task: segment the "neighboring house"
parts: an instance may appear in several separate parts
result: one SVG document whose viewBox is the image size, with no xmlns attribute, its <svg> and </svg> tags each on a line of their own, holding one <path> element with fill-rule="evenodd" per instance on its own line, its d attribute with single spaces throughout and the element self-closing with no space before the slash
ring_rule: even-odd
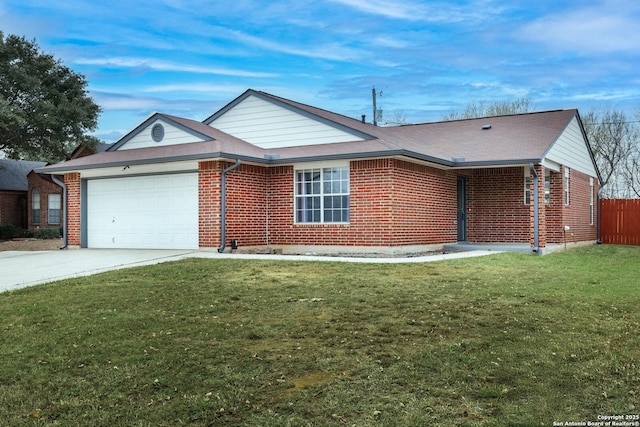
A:
<svg viewBox="0 0 640 427">
<path fill-rule="evenodd" d="M 27 206 L 28 228 L 54 228 L 62 226 L 63 216 L 63 189 L 55 181 L 52 175 L 31 171 L 28 175 L 28 196 Z M 100 143 L 96 148 L 91 148 L 81 143 L 69 156 L 69 160 L 83 157 L 104 151 L 111 145 L 109 144 Z"/>
<path fill-rule="evenodd" d="M 27 176 L 32 169 L 40 168 L 46 165 L 46 162 L 21 161 L 8 159 L 0 159 L 0 225 L 12 225 L 19 228 L 28 228 L 28 222 L 27 206 L 28 202 L 28 181 Z"/>
<path fill-rule="evenodd" d="M 538 253 L 551 243 L 597 240 L 596 201 L 600 178 L 576 109 L 391 127 L 380 127 L 259 91 L 249 90 L 202 122 L 155 113 L 104 152 L 46 167 L 39 172 L 64 176 L 68 197 L 68 245 L 101 248 L 223 248 L 233 243 L 248 247 L 297 252 L 309 250 L 404 251 L 435 247 L 457 242 L 525 243 Z"/>
<path fill-rule="evenodd" d="M 62 192 L 62 187 L 55 183 L 52 176 L 47 174 L 39 174 L 32 170 L 27 176 L 28 186 L 27 211 L 28 223 L 27 227 L 30 229 L 39 228 L 58 228 L 62 226 Z"/>
</svg>

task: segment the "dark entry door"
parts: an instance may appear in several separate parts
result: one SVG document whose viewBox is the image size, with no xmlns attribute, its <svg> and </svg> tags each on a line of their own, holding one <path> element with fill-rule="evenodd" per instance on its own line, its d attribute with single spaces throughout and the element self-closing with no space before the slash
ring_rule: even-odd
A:
<svg viewBox="0 0 640 427">
<path fill-rule="evenodd" d="M 457 179 L 457 241 L 467 241 L 467 182 L 466 177 L 458 176 Z"/>
</svg>

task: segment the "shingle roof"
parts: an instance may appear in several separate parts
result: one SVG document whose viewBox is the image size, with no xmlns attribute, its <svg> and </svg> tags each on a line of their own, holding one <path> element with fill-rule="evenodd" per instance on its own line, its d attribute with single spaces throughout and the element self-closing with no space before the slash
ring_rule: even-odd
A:
<svg viewBox="0 0 640 427">
<path fill-rule="evenodd" d="M 0 159 L 0 190 L 21 191 L 28 191 L 28 185 L 27 176 L 32 170 L 40 168 L 46 165 L 46 162 L 22 161 L 7 159 Z"/>
<path fill-rule="evenodd" d="M 249 90 L 240 97 L 250 94 L 269 99 L 276 103 L 285 104 L 290 108 L 335 124 L 341 127 L 348 127 L 366 136 L 365 140 L 348 142 L 268 149 L 263 149 L 201 122 L 158 113 L 135 129 L 141 128 L 154 118 L 160 117 L 173 122 L 184 129 L 209 140 L 204 142 L 127 150 L 116 150 L 121 143 L 117 143 L 108 151 L 83 158 L 72 160 L 47 167 L 43 172 L 51 172 L 128 164 L 213 158 L 241 159 L 258 163 L 275 164 L 317 160 L 394 156 L 405 156 L 446 166 L 469 167 L 479 165 L 525 164 L 540 161 L 577 113 L 575 109 L 550 111 L 513 115 L 388 127 L 377 127 L 346 116 L 258 91 Z M 121 141 L 133 135 L 133 131 Z M 490 129 L 482 129 L 489 124 Z"/>
<path fill-rule="evenodd" d="M 262 95 L 277 100 L 345 126 L 351 127 L 375 137 L 380 143 L 392 149 L 405 150 L 448 161 L 454 158 L 464 158 L 466 162 L 498 162 L 521 160 L 541 159 L 549 147 L 557 139 L 573 117 L 577 115 L 577 109 L 557 110 L 511 115 L 387 127 L 378 127 L 338 114 L 261 92 L 257 92 Z M 491 129 L 482 129 L 486 125 L 490 125 Z"/>
</svg>

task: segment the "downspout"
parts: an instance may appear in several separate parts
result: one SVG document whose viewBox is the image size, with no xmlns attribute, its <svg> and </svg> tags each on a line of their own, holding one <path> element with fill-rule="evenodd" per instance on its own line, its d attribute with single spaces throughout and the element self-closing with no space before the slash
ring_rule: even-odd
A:
<svg viewBox="0 0 640 427">
<path fill-rule="evenodd" d="M 226 245 L 226 177 L 227 173 L 239 167 L 241 163 L 240 159 L 237 159 L 235 164 L 223 170 L 221 176 L 221 237 L 221 244 L 218 249 L 218 253 L 222 253 L 225 249 Z"/>
<path fill-rule="evenodd" d="M 68 244 L 67 231 L 67 187 L 64 182 L 58 179 L 55 175 L 51 175 L 52 180 L 63 189 L 62 205 L 63 219 L 62 217 L 63 237 L 63 241 L 62 246 L 58 249 L 66 249 Z"/>
<path fill-rule="evenodd" d="M 529 164 L 531 174 L 533 172 L 534 206 L 534 243 L 533 252 L 538 253 L 539 249 L 539 201 L 538 180 L 539 178 L 533 163 Z"/>
</svg>

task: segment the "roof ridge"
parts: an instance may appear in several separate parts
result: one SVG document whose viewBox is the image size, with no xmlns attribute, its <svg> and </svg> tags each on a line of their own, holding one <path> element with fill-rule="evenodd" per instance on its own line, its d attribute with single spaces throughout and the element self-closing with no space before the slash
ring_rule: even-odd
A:
<svg viewBox="0 0 640 427">
<path fill-rule="evenodd" d="M 485 120 L 499 118 L 503 118 L 521 116 L 543 114 L 564 112 L 577 111 L 577 108 L 561 108 L 559 109 L 543 110 L 526 112 L 522 113 L 516 113 L 499 115 L 489 116 L 475 117 L 465 118 L 446 120 L 441 120 L 429 122 L 414 123 L 404 124 L 393 126 L 388 127 L 390 128 L 394 128 L 415 126 L 435 124 L 452 123 L 457 123 L 478 120 Z"/>
</svg>

